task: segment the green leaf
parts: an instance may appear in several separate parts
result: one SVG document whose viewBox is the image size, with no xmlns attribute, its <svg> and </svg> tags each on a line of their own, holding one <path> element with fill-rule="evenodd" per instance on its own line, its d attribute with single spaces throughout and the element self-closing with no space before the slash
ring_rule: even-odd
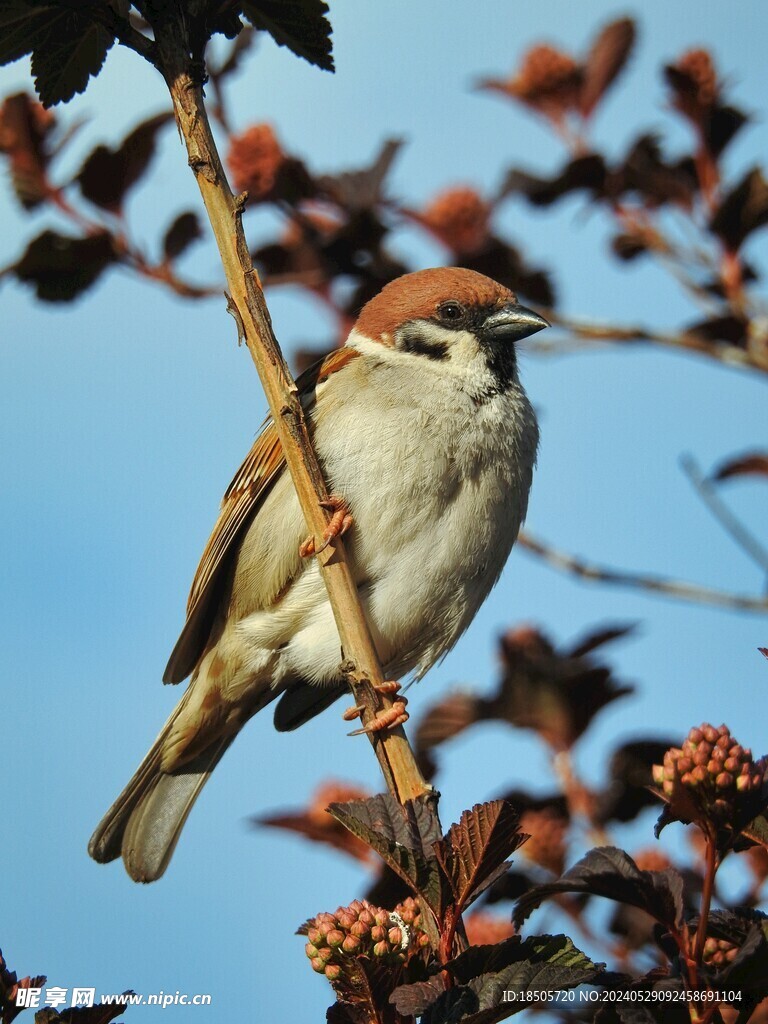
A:
<svg viewBox="0 0 768 1024">
<path fill-rule="evenodd" d="M 629 855 L 617 848 L 603 847 L 594 849 L 557 881 L 534 887 L 519 899 L 513 919 L 517 928 L 548 896 L 568 892 L 598 895 L 642 909 L 667 927 L 680 929 L 683 922 L 683 881 L 678 872 L 671 869 L 663 871 L 641 871 Z"/>
<path fill-rule="evenodd" d="M 594 982 L 605 966 L 601 964 L 595 964 L 564 935 L 544 935 L 522 940 L 517 936 L 495 945 L 471 947 L 446 966 L 460 984 L 437 998 L 427 1009 L 422 1018 L 422 1024 L 447 1024 L 464 1020 L 467 1024 L 492 1024 L 536 1004 L 526 998 L 528 993 L 562 990 Z"/>
<path fill-rule="evenodd" d="M 519 813 L 508 801 L 498 800 L 476 805 L 462 814 L 459 822 L 451 827 L 445 837 L 435 845 L 435 852 L 450 882 L 459 912 L 493 880 L 498 877 L 508 858 L 528 837 L 519 830 Z"/>
<path fill-rule="evenodd" d="M 327 16 L 329 9 L 324 0 L 248 0 L 242 4 L 242 11 L 255 28 L 269 33 L 278 45 L 287 46 L 292 52 L 324 70 L 334 71 L 331 36 L 332 28 Z"/>
</svg>

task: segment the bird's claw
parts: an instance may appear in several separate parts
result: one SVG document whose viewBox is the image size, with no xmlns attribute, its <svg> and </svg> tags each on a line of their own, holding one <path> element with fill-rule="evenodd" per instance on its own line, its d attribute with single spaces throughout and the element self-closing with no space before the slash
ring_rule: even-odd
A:
<svg viewBox="0 0 768 1024">
<path fill-rule="evenodd" d="M 365 734 L 370 734 L 394 728 L 405 723 L 410 716 L 406 710 L 407 700 L 403 695 L 396 699 L 390 708 L 380 710 L 367 725 L 348 734 L 354 736 Z M 373 687 L 378 694 L 390 694 L 397 693 L 400 689 L 400 683 L 396 681 L 386 681 Z M 362 704 L 347 709 L 342 716 L 345 721 L 350 721 L 360 716 L 365 708 Z"/>
<path fill-rule="evenodd" d="M 333 513 L 323 533 L 323 542 L 319 549 L 316 545 L 314 537 L 310 536 L 303 541 L 299 548 L 299 554 L 303 559 L 320 553 L 325 550 L 332 541 L 346 533 L 353 524 L 353 518 L 345 499 L 338 495 L 330 495 L 327 500 L 320 502 L 320 506 Z"/>
</svg>

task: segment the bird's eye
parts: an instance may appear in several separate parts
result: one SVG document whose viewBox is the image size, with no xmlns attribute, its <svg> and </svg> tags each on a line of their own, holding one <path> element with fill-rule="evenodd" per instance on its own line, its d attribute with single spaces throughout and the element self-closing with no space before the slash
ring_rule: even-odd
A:
<svg viewBox="0 0 768 1024">
<path fill-rule="evenodd" d="M 466 311 L 463 305 L 455 301 L 447 301 L 438 306 L 437 312 L 439 317 L 443 322 L 455 324 L 463 319 Z"/>
</svg>

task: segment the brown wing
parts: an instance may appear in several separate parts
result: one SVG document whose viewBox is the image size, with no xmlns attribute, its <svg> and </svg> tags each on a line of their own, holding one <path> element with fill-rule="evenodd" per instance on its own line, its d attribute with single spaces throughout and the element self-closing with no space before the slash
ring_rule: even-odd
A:
<svg viewBox="0 0 768 1024">
<path fill-rule="evenodd" d="M 186 623 L 171 655 L 163 677 L 165 683 L 179 683 L 193 671 L 206 646 L 217 609 L 221 587 L 225 579 L 231 553 L 237 549 L 236 541 L 244 527 L 250 521 L 285 465 L 282 449 L 273 422 L 267 419 L 263 429 L 224 495 L 220 513 L 204 551 L 193 581 L 188 599 Z M 314 404 L 316 387 L 358 355 L 355 349 L 342 348 L 333 351 L 323 360 L 308 369 L 296 381 L 304 410 L 310 410 Z"/>
</svg>

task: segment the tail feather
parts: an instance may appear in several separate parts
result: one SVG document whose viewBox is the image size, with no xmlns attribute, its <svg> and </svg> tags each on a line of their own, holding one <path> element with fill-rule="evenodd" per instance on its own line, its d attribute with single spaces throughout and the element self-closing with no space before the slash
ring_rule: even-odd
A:
<svg viewBox="0 0 768 1024">
<path fill-rule="evenodd" d="M 187 702 L 190 693 L 188 689 L 166 722 L 154 743 L 129 782 L 99 823 L 88 844 L 89 855 L 99 863 L 107 863 L 121 856 L 123 837 L 129 819 L 133 811 L 159 773 L 163 747 L 166 739 L 175 721 Z"/>
<path fill-rule="evenodd" d="M 122 857 L 129 876 L 136 882 L 151 882 L 160 877 L 167 867 L 191 809 L 207 780 L 234 738 L 233 734 L 223 737 L 179 770 L 168 774 L 161 772 L 152 777 L 127 820 L 121 846 Z"/>
<path fill-rule="evenodd" d="M 237 734 L 233 732 L 218 736 L 200 753 L 173 772 L 163 772 L 161 767 L 163 751 L 172 726 L 188 700 L 191 690 L 187 690 L 133 777 L 97 827 L 88 845 L 89 855 L 98 862 L 105 863 L 122 856 L 127 872 L 135 881 L 150 882 L 160 877 L 167 867 L 191 809 L 211 773 Z M 248 712 L 248 718 L 278 695 L 272 691 L 266 691 Z"/>
</svg>

